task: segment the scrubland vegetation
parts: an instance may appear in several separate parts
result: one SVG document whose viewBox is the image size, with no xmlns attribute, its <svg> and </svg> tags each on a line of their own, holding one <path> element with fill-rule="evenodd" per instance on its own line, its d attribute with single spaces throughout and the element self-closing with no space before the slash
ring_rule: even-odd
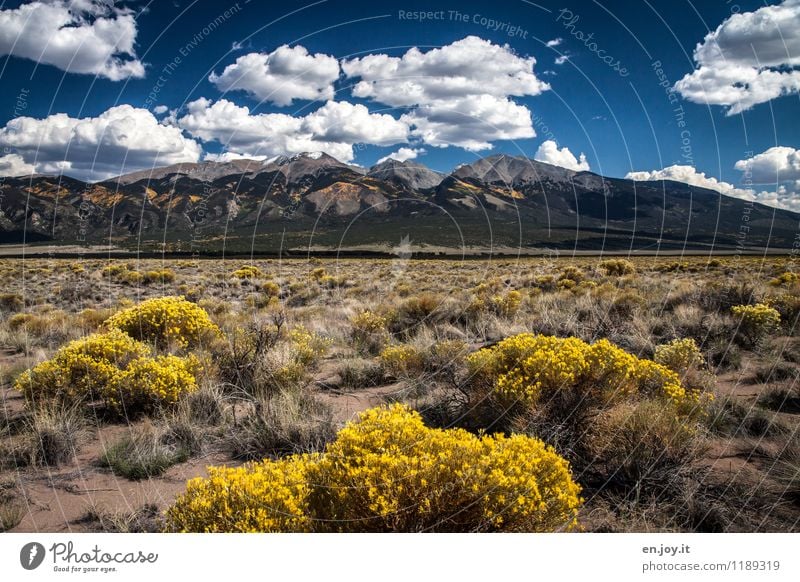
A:
<svg viewBox="0 0 800 582">
<path fill-rule="evenodd" d="M 4 409 L 0 419 L 0 530 L 225 531 L 797 531 L 800 518 L 800 337 L 800 280 L 789 257 L 466 260 L 48 260 L 0 260 L 0 368 Z"/>
</svg>

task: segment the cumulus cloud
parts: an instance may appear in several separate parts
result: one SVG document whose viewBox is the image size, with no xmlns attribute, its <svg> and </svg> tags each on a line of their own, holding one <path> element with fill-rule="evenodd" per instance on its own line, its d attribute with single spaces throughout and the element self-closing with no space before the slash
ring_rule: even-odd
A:
<svg viewBox="0 0 800 582">
<path fill-rule="evenodd" d="M 362 79 L 352 88 L 355 97 L 368 98 L 393 106 L 411 106 L 474 96 L 489 95 L 499 98 L 514 96 L 537 95 L 548 89 L 548 85 L 537 78 L 533 71 L 536 60 L 532 57 L 523 58 L 515 54 L 508 45 L 499 46 L 472 35 L 448 45 L 425 52 L 415 47 L 410 49 L 401 57 L 391 57 L 385 54 L 373 54 L 342 62 L 342 68 L 348 77 Z"/>
<path fill-rule="evenodd" d="M 389 115 L 370 113 L 364 105 L 330 101 L 315 111 L 301 118 L 281 113 L 253 114 L 248 107 L 239 106 L 223 98 L 215 102 L 202 98 L 188 104 L 185 114 L 177 119 L 178 126 L 204 141 L 215 141 L 223 144 L 227 151 L 250 157 L 321 151 L 347 163 L 353 159 L 353 143 L 364 143 L 384 146 L 407 141 L 409 128 L 407 124 Z"/>
<path fill-rule="evenodd" d="M 488 95 L 477 95 L 448 101 L 439 101 L 429 105 L 423 105 L 400 118 L 413 127 L 411 134 L 425 143 L 435 147 L 458 146 L 470 151 L 478 151 L 492 149 L 491 141 L 529 138 L 535 137 L 530 110 L 508 99 L 498 98 Z"/>
<path fill-rule="evenodd" d="M 37 173 L 63 172 L 79 178 L 97 180 L 132 171 L 183 162 L 195 162 L 200 158 L 201 149 L 199 143 L 185 137 L 179 128 L 162 125 L 148 110 L 121 105 L 109 109 L 97 117 L 73 118 L 65 114 L 55 114 L 42 119 L 19 117 L 10 120 L 0 131 L 0 146 L 9 148 Z M 20 160 L 4 158 L 12 169 Z"/>
<path fill-rule="evenodd" d="M 755 11 L 735 14 L 728 18 L 698 44 L 694 51 L 694 59 L 698 68 L 678 81 L 674 88 L 684 97 L 692 102 L 726 106 L 728 115 L 736 114 L 783 95 L 800 92 L 800 28 L 800 0 L 785 0 L 781 4 L 762 7 Z"/>
<path fill-rule="evenodd" d="M 749 182 L 762 184 L 795 181 L 800 180 L 800 150 L 789 147 L 775 146 L 751 158 L 737 161 L 735 165 L 736 169 L 745 173 Z"/>
<path fill-rule="evenodd" d="M 568 61 L 569 59 L 569 55 L 565 54 L 564 55 L 560 55 L 554 59 L 554 64 L 558 65 L 562 65 Z"/>
<path fill-rule="evenodd" d="M 0 10 L 0 56 L 9 55 L 28 59 L 54 66 L 67 72 L 95 75 L 116 81 L 132 77 L 143 77 L 145 73 L 144 65 L 137 59 L 134 46 L 137 34 L 137 27 L 133 12 L 127 8 L 117 7 L 108 1 L 92 0 L 69 1 L 63 0 L 51 0 L 27 3 L 13 9 Z"/>
<path fill-rule="evenodd" d="M 552 140 L 547 140 L 540 145 L 534 156 L 535 160 L 576 171 L 590 171 L 590 166 L 586 159 L 585 154 L 581 153 L 578 158 L 565 146 L 559 149 L 557 143 Z"/>
<path fill-rule="evenodd" d="M 295 99 L 314 100 L 331 100 L 335 94 L 333 84 L 339 76 L 340 68 L 336 58 L 323 54 L 309 54 L 306 48 L 299 45 L 292 47 L 284 45 L 269 53 L 251 53 L 241 56 L 232 64 L 227 66 L 221 74 L 212 73 L 208 80 L 222 91 L 242 90 L 255 97 L 282 106 L 290 105 Z"/>
<path fill-rule="evenodd" d="M 629 172 L 625 178 L 637 181 L 650 181 L 671 180 L 713 190 L 729 196 L 757 202 L 784 209 L 796 211 L 800 211 L 800 198 L 796 190 L 782 186 L 773 191 L 757 191 L 751 188 L 740 188 L 697 171 L 694 167 L 683 165 L 673 165 L 660 170 L 648 171 Z"/>
<path fill-rule="evenodd" d="M 246 159 L 249 160 L 263 161 L 269 158 L 265 155 L 248 155 L 231 152 L 213 153 L 208 153 L 204 154 L 203 161 L 220 162 L 228 162 Z"/>
<path fill-rule="evenodd" d="M 550 48 L 558 46 L 562 44 L 563 40 L 563 39 L 559 37 L 546 42 L 546 47 Z"/>
<path fill-rule="evenodd" d="M 518 56 L 508 45 L 498 45 L 472 35 L 451 44 L 424 52 L 415 46 L 400 57 L 391 57 L 385 54 L 374 54 L 343 61 L 342 68 L 347 77 L 360 79 L 352 89 L 353 95 L 392 106 L 410 108 L 400 119 L 413 126 L 412 135 L 426 144 L 436 147 L 458 146 L 473 151 L 490 149 L 492 141 L 535 137 L 529 108 L 512 101 L 511 97 L 538 95 L 550 87 L 534 74 L 535 58 Z"/>
<path fill-rule="evenodd" d="M 389 160 L 395 160 L 400 162 L 404 162 L 409 160 L 416 159 L 418 155 L 426 152 L 425 148 L 414 148 L 402 147 L 386 156 L 379 159 L 375 164 L 380 164 Z"/>
<path fill-rule="evenodd" d="M 8 154 L 0 157 L 0 176 L 13 177 L 28 175 L 35 173 L 35 165 L 26 163 L 23 157 L 18 154 Z"/>
</svg>

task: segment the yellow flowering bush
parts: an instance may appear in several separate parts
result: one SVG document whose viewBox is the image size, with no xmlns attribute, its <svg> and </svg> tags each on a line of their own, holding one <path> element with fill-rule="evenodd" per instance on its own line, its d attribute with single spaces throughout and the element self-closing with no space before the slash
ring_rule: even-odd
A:
<svg viewBox="0 0 800 582">
<path fill-rule="evenodd" d="M 609 259 L 600 262 L 599 265 L 600 269 L 604 270 L 607 276 L 620 276 L 634 274 L 636 271 L 634 264 L 630 261 L 625 259 Z"/>
<path fill-rule="evenodd" d="M 102 396 L 105 388 L 114 382 L 122 369 L 131 361 L 149 355 L 149 347 L 137 341 L 119 330 L 112 330 L 107 333 L 95 334 L 73 341 L 59 349 L 51 359 L 43 362 L 19 376 L 15 384 L 16 389 L 22 392 L 28 401 L 35 403 L 56 399 L 66 401 L 73 401 Z"/>
<path fill-rule="evenodd" d="M 281 289 L 279 284 L 273 281 L 265 281 L 259 286 L 259 290 L 263 293 L 268 297 L 279 297 Z"/>
<path fill-rule="evenodd" d="M 507 317 L 513 317 L 518 311 L 522 301 L 522 294 L 516 290 L 511 290 L 504 294 L 498 294 L 491 297 L 489 301 L 492 310 L 499 315 Z"/>
<path fill-rule="evenodd" d="M 788 287 L 792 286 L 797 283 L 800 279 L 800 275 L 793 272 L 788 271 L 781 274 L 769 281 L 769 285 L 777 287 L 784 286 Z"/>
<path fill-rule="evenodd" d="M 20 375 L 15 382 L 15 388 L 23 393 L 28 401 L 35 405 L 56 401 L 69 403 L 102 399 L 111 410 L 118 413 L 133 414 L 175 404 L 181 396 L 196 390 L 200 363 L 193 355 L 186 358 L 171 356 L 150 357 L 150 348 L 119 330 L 112 330 L 106 333 L 98 333 L 71 342 L 57 351 L 54 356 Z"/>
<path fill-rule="evenodd" d="M 775 309 L 763 303 L 759 303 L 755 305 L 739 305 L 731 308 L 732 313 L 739 321 L 739 330 L 746 339 L 751 343 L 756 342 L 767 334 L 775 330 L 779 327 L 781 320 L 780 313 Z"/>
<path fill-rule="evenodd" d="M 388 338 L 388 333 L 387 328 L 389 323 L 386 317 L 369 310 L 359 312 L 349 320 L 352 327 L 351 336 L 356 347 L 357 348 L 375 352 L 378 351 Z"/>
<path fill-rule="evenodd" d="M 423 372 L 425 364 L 425 359 L 420 351 L 413 346 L 404 344 L 386 346 L 380 354 L 380 359 L 387 372 L 398 378 L 411 376 Z"/>
<path fill-rule="evenodd" d="M 118 329 L 141 341 L 152 342 L 159 346 L 176 345 L 182 348 L 195 347 L 205 339 L 221 335 L 220 330 L 210 319 L 206 311 L 199 306 L 179 296 L 168 296 L 147 300 L 133 307 L 124 310 L 110 317 L 106 322 L 109 327 Z"/>
<path fill-rule="evenodd" d="M 331 340 L 315 333 L 311 332 L 302 326 L 294 327 L 289 333 L 289 336 L 292 346 L 294 354 L 294 359 L 300 364 L 304 366 L 310 366 L 326 353 L 332 342 Z"/>
<path fill-rule="evenodd" d="M 794 294 L 785 293 L 769 298 L 765 301 L 768 305 L 778 311 L 782 321 L 788 326 L 793 328 L 796 321 L 800 313 L 800 296 Z"/>
<path fill-rule="evenodd" d="M 690 338 L 676 339 L 668 343 L 657 346 L 653 358 L 656 363 L 663 365 L 677 373 L 684 374 L 690 369 L 695 368 L 703 363 L 703 357 L 694 339 Z"/>
<path fill-rule="evenodd" d="M 575 337 L 563 339 L 550 336 L 523 333 L 506 339 L 491 348 L 485 348 L 469 356 L 468 361 L 473 378 L 490 382 L 496 397 L 506 406 L 518 403 L 532 408 L 542 399 L 548 399 L 556 395 L 571 392 L 609 401 L 616 396 L 632 395 L 640 392 L 656 394 L 667 398 L 676 404 L 682 404 L 688 397 L 677 374 L 660 364 L 639 358 L 622 350 L 607 340 L 600 340 L 591 345 Z"/>
<path fill-rule="evenodd" d="M 153 283 L 164 284 L 169 283 L 174 281 L 176 277 L 175 273 L 170 269 L 160 269 L 148 271 L 142 274 L 141 282 L 144 284 L 149 284 Z"/>
<path fill-rule="evenodd" d="M 174 281 L 176 276 L 174 272 L 170 269 L 162 269 L 152 270 L 142 273 L 136 270 L 132 264 L 128 263 L 112 263 L 103 268 L 101 272 L 102 276 L 106 277 L 118 283 L 133 285 L 158 283 L 163 284 Z"/>
<path fill-rule="evenodd" d="M 275 461 L 269 460 L 258 463 L 250 463 L 237 468 L 209 467 L 207 478 L 196 478 L 187 482 L 186 490 L 168 510 L 166 515 L 167 527 L 171 531 L 212 533 L 225 532 L 298 532 L 309 531 L 311 524 L 308 516 L 307 501 L 309 487 L 306 471 L 315 458 L 309 455 L 295 455 Z"/>
<path fill-rule="evenodd" d="M 359 336 L 367 336 L 371 334 L 380 333 L 386 330 L 387 322 L 386 318 L 376 313 L 369 310 L 365 310 L 352 317 L 350 321 L 353 328 L 353 333 L 354 337 Z"/>
<path fill-rule="evenodd" d="M 174 531 L 203 532 L 284 531 L 384 531 L 405 532 L 428 531 L 516 531 L 541 532 L 573 529 L 581 502 L 579 486 L 573 481 L 568 463 L 540 440 L 521 435 L 476 436 L 461 429 L 433 429 L 425 426 L 419 414 L 401 405 L 364 411 L 357 420 L 346 425 L 321 455 L 295 455 L 276 461 L 269 460 L 235 469 L 211 468 L 207 479 L 194 479 L 167 512 L 167 528 Z"/>
<path fill-rule="evenodd" d="M 174 405 L 184 395 L 194 392 L 197 388 L 196 376 L 200 367 L 197 358 L 192 355 L 186 358 L 169 355 L 152 358 L 142 358 L 134 360 L 104 388 L 104 399 L 113 410 L 119 413 L 150 412 L 164 406 Z"/>
<path fill-rule="evenodd" d="M 232 272 L 231 276 L 235 278 L 242 279 L 251 279 L 260 278 L 264 277 L 264 273 L 257 267 L 253 265 L 246 265 Z"/>
</svg>

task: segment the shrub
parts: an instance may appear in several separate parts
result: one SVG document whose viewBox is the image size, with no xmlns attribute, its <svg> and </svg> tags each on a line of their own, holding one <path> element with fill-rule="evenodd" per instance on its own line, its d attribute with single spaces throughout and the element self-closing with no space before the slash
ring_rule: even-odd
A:
<svg viewBox="0 0 800 582">
<path fill-rule="evenodd" d="M 331 340 L 308 330 L 305 327 L 299 326 L 291 330 L 289 334 L 294 352 L 294 359 L 300 364 L 304 366 L 311 366 L 321 357 L 326 353 L 331 344 Z"/>
<path fill-rule="evenodd" d="M 694 339 L 688 338 L 683 339 L 676 339 L 668 343 L 657 346 L 655 350 L 654 361 L 659 364 L 663 365 L 677 373 L 683 375 L 688 371 L 699 366 L 703 363 L 703 357 Z"/>
<path fill-rule="evenodd" d="M 228 441 L 230 450 L 235 458 L 250 460 L 263 459 L 268 456 L 313 452 L 322 450 L 327 442 L 333 439 L 335 432 L 330 408 L 315 398 L 293 390 L 284 390 L 266 400 L 257 401 L 255 412 L 247 417 L 232 431 Z"/>
<path fill-rule="evenodd" d="M 80 409 L 75 406 L 58 404 L 37 408 L 26 423 L 22 447 L 16 451 L 17 462 L 21 464 L 55 466 L 73 459 L 79 446 L 85 441 L 88 433 L 87 428 L 87 423 Z"/>
<path fill-rule="evenodd" d="M 121 330 L 137 340 L 151 342 L 162 347 L 173 344 L 186 348 L 197 346 L 205 339 L 220 335 L 220 330 L 210 319 L 205 310 L 182 297 L 176 296 L 166 296 L 145 301 L 136 306 L 124 310 L 114 315 L 105 322 L 108 326 Z"/>
<path fill-rule="evenodd" d="M 199 362 L 193 355 L 183 358 L 171 355 L 167 355 L 154 358 L 141 358 L 133 361 L 113 379 L 105 391 L 105 400 L 114 411 L 128 415 L 142 412 L 148 413 L 163 407 L 168 407 L 177 403 L 182 396 L 194 392 L 197 388 L 196 374 L 199 370 Z"/>
<path fill-rule="evenodd" d="M 7 324 L 10 329 L 15 331 L 27 326 L 27 324 L 33 320 L 34 316 L 29 313 L 17 313 L 8 318 Z"/>
<path fill-rule="evenodd" d="M 29 402 L 36 403 L 53 400 L 70 402 L 101 397 L 108 386 L 114 383 L 121 370 L 131 361 L 148 355 L 150 350 L 146 345 L 136 341 L 128 335 L 118 330 L 113 330 L 107 333 L 91 335 L 71 342 L 57 351 L 53 358 L 39 364 L 21 375 L 15 382 L 15 388 L 23 393 Z"/>
<path fill-rule="evenodd" d="M 506 293 L 492 296 L 489 301 L 492 310 L 498 315 L 505 317 L 513 317 L 518 311 L 522 301 L 522 294 L 516 290 L 511 290 Z"/>
<path fill-rule="evenodd" d="M 293 532 L 308 531 L 311 525 L 306 506 L 309 484 L 306 480 L 307 466 L 313 462 L 313 457 L 298 455 L 279 460 L 248 464 L 237 468 L 209 467 L 208 478 L 196 478 L 187 482 L 185 491 L 166 512 L 166 530 L 185 532 Z"/>
<path fill-rule="evenodd" d="M 144 284 L 153 284 L 151 283 L 164 284 L 169 283 L 174 281 L 176 276 L 174 272 L 170 269 L 162 269 L 158 270 L 154 270 L 148 271 L 142 274 L 141 281 Z"/>
<path fill-rule="evenodd" d="M 351 318 L 350 322 L 352 326 L 351 336 L 357 348 L 364 349 L 371 352 L 385 342 L 387 334 L 387 326 L 388 322 L 386 318 L 370 310 L 365 310 L 357 314 Z"/>
<path fill-rule="evenodd" d="M 754 344 L 771 332 L 775 330 L 779 327 L 781 320 L 779 312 L 775 309 L 763 303 L 759 303 L 755 305 L 738 305 L 731 308 L 732 313 L 739 321 L 739 331 L 749 344 Z"/>
<path fill-rule="evenodd" d="M 2 293 L 0 296 L 0 309 L 5 311 L 14 312 L 19 311 L 24 308 L 24 301 L 21 295 L 14 293 Z"/>
<path fill-rule="evenodd" d="M 636 270 L 634 265 L 631 261 L 623 259 L 609 259 L 600 262 L 599 267 L 609 276 L 620 276 L 634 274 Z"/>
<path fill-rule="evenodd" d="M 263 278 L 264 274 L 259 268 L 253 265 L 246 265 L 232 272 L 231 276 L 235 278 L 242 279 L 250 279 Z"/>
<path fill-rule="evenodd" d="M 680 405 L 690 399 L 676 374 L 658 363 L 637 358 L 605 340 L 589 344 L 577 338 L 560 338 L 525 333 L 503 340 L 493 347 L 480 350 L 467 358 L 474 379 L 488 381 L 493 387 L 493 394 L 507 407 L 518 403 L 533 408 L 540 399 L 547 399 L 570 392 L 592 400 L 607 401 L 617 396 L 633 395 L 639 392 L 652 392 Z"/>
<path fill-rule="evenodd" d="M 775 278 L 769 281 L 769 285 L 777 287 L 783 286 L 790 287 L 797 283 L 800 279 L 800 275 L 792 272 L 787 271 L 779 275 Z"/>
<path fill-rule="evenodd" d="M 309 276 L 314 280 L 318 282 L 322 281 L 322 279 L 328 275 L 325 269 L 321 267 L 319 267 L 312 270 Z"/>
<path fill-rule="evenodd" d="M 210 467 L 208 479 L 198 478 L 188 482 L 186 491 L 167 512 L 167 528 L 172 530 L 202 532 L 284 531 L 521 531 L 540 532 L 574 528 L 581 501 L 579 486 L 573 481 L 567 462 L 539 440 L 525 436 L 477 436 L 460 429 L 432 429 L 425 426 L 418 414 L 398 404 L 390 408 L 370 409 L 340 431 L 336 439 L 321 455 L 295 455 L 276 461 L 266 461 L 234 469 Z"/>
<path fill-rule="evenodd" d="M 161 442 L 161 433 L 148 424 L 132 430 L 130 434 L 108 447 L 100 460 L 103 465 L 110 468 L 114 474 L 133 480 L 139 480 L 158 476 L 164 473 L 171 466 L 184 461 L 188 459 L 188 453 L 181 449 L 175 449 Z"/>
<path fill-rule="evenodd" d="M 585 280 L 585 273 L 578 267 L 570 265 L 564 268 L 558 278 L 559 286 L 565 287 L 562 283 L 568 281 L 572 283 L 568 285 L 570 288 Z"/>
<path fill-rule="evenodd" d="M 670 490 L 672 480 L 680 469 L 688 466 L 697 456 L 700 451 L 700 442 L 693 427 L 659 403 L 650 399 L 631 404 L 626 403 L 604 412 L 598 418 L 590 441 L 594 454 L 594 464 L 604 468 L 614 485 L 629 490 L 673 494 Z"/>
<path fill-rule="evenodd" d="M 420 374 L 424 371 L 425 360 L 421 352 L 413 346 L 402 344 L 388 346 L 380 353 L 380 358 L 386 370 L 396 378 L 401 378 L 408 377 Z"/>
<path fill-rule="evenodd" d="M 391 331 L 396 332 L 405 332 L 431 319 L 439 306 L 443 304 L 443 300 L 440 296 L 429 293 L 421 293 L 421 294 L 408 297 L 398 308 L 397 313 L 391 323 Z"/>
<path fill-rule="evenodd" d="M 782 294 L 777 296 L 768 298 L 765 302 L 768 306 L 773 308 L 780 314 L 781 319 L 791 332 L 797 332 L 795 328 L 798 322 L 798 316 L 800 316 L 800 296 L 792 294 Z"/>
<path fill-rule="evenodd" d="M 280 295 L 281 288 L 279 284 L 273 281 L 266 281 L 259 286 L 259 290 L 265 295 L 270 298 L 277 297 Z"/>
<path fill-rule="evenodd" d="M 383 369 L 381 364 L 371 359 L 354 358 L 343 360 L 339 372 L 342 387 L 353 389 L 375 386 L 379 385 L 383 379 Z"/>
<path fill-rule="evenodd" d="M 118 413 L 133 414 L 175 404 L 181 396 L 196 390 L 196 375 L 199 371 L 199 363 L 195 357 L 182 358 L 172 355 L 149 358 L 149 347 L 116 329 L 107 333 L 90 335 L 64 346 L 50 359 L 21 374 L 15 384 L 15 388 L 23 393 L 28 401 L 37 406 L 55 401 L 70 403 L 102 399 L 111 410 Z"/>
</svg>

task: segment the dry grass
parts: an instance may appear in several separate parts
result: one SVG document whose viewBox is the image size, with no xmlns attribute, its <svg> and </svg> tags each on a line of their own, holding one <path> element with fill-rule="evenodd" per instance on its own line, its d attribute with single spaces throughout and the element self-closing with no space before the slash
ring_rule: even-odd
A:
<svg viewBox="0 0 800 582">
<path fill-rule="evenodd" d="M 587 258 L 468 261 L 361 259 L 167 261 L 157 260 L 0 260 L 0 371 L 5 387 L 24 369 L 50 356 L 62 343 L 102 328 L 103 321 L 117 310 L 148 298 L 178 294 L 201 305 L 224 332 L 224 338 L 194 351 L 208 365 L 197 390 L 174 408 L 148 419 L 132 420 L 130 433 L 107 448 L 103 460 L 121 479 L 153 478 L 190 457 L 210 453 L 226 456 L 226 462 L 320 450 L 358 407 L 399 399 L 419 409 L 429 424 L 490 431 L 520 431 L 542 437 L 570 459 L 588 498 L 584 518 L 588 529 L 601 531 L 794 531 L 798 529 L 797 473 L 800 337 L 795 323 L 800 285 L 770 283 L 788 268 L 786 258 L 662 259 L 642 256 L 625 261 Z M 689 432 L 653 402 L 627 402 L 617 406 L 589 406 L 584 402 L 555 401 L 526 414 L 497 408 L 485 392 L 470 386 L 463 357 L 520 331 L 580 338 L 588 343 L 604 337 L 639 357 L 652 358 L 656 347 L 676 339 L 693 338 L 706 364 L 685 374 L 685 383 L 718 394 L 702 423 Z M 19 414 L 0 425 L 2 476 L 21 469 L 37 476 L 43 467 L 71 462 L 89 435 L 111 421 L 95 408 Z M 756 343 L 743 340 L 731 307 L 771 301 L 785 317 L 780 330 Z M 157 526 L 149 508 L 129 512 L 114 507 L 87 515 L 87 523 L 100 531 L 149 531 Z M 708 468 L 718 451 L 740 446 L 748 470 L 725 477 Z M 326 354 L 305 357 L 292 342 L 290 331 L 301 327 L 330 342 Z M 391 368 L 380 355 L 387 346 L 407 348 L 419 355 L 411 366 Z M 20 520 L 22 504 L 17 499 L 0 504 L 0 528 Z M 355 329 L 355 318 L 366 311 L 380 317 Z M 247 265 L 256 268 L 245 278 L 233 274 Z"/>
</svg>

